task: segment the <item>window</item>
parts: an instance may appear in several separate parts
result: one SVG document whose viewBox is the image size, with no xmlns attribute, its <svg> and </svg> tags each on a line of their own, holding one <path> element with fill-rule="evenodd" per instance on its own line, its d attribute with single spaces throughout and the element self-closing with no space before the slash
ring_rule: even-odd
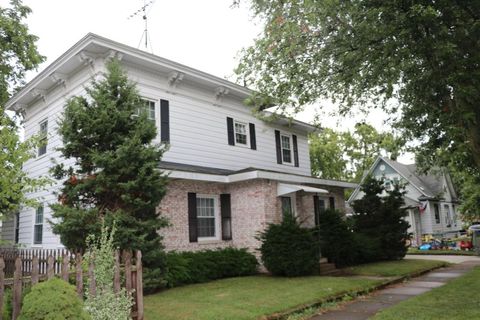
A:
<svg viewBox="0 0 480 320">
<path fill-rule="evenodd" d="M 453 219 L 452 223 L 456 226 L 457 225 L 457 221 L 456 210 L 455 205 L 452 204 L 452 221 Z"/>
<path fill-rule="evenodd" d="M 48 120 L 45 120 L 40 123 L 39 135 L 39 139 L 38 156 L 42 156 L 42 155 L 46 154 L 47 150 L 48 138 Z"/>
<path fill-rule="evenodd" d="M 282 157 L 282 161 L 285 163 L 292 163 L 291 149 L 290 136 L 286 135 L 281 135 L 281 143 Z"/>
<path fill-rule="evenodd" d="M 235 137 L 235 143 L 238 144 L 246 146 L 248 145 L 247 125 L 244 123 L 239 122 L 235 121 L 234 123 Z"/>
<path fill-rule="evenodd" d="M 288 215 L 292 215 L 293 212 L 292 207 L 292 198 L 290 197 L 281 197 L 282 211 L 282 215 L 284 216 Z"/>
<path fill-rule="evenodd" d="M 440 222 L 440 213 L 439 206 L 436 202 L 434 205 L 434 210 L 435 220 L 438 225 Z"/>
<path fill-rule="evenodd" d="M 136 114 L 135 112 L 134 116 L 138 116 L 143 113 L 145 113 L 147 117 L 147 119 L 151 121 L 155 124 L 156 124 L 155 102 L 153 101 L 142 99 L 141 101 L 141 105 L 138 109 L 137 107 Z"/>
<path fill-rule="evenodd" d="M 43 236 L 43 226 L 44 208 L 45 207 L 41 206 L 36 209 L 34 228 L 34 244 L 42 244 Z"/>
<path fill-rule="evenodd" d="M 451 225 L 451 216 L 450 209 L 449 205 L 445 204 L 444 206 L 445 216 L 445 223 L 447 227 L 450 227 Z"/>
<path fill-rule="evenodd" d="M 217 238 L 218 234 L 217 230 L 218 228 L 217 224 L 218 222 L 217 212 L 216 205 L 216 198 L 211 196 L 205 196 L 197 195 L 196 203 L 197 217 L 198 238 L 209 238 L 213 239 Z"/>
</svg>

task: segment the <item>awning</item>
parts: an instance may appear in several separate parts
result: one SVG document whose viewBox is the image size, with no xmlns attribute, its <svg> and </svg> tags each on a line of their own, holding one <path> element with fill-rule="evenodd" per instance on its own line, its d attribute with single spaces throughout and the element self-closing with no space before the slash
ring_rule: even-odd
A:
<svg viewBox="0 0 480 320">
<path fill-rule="evenodd" d="M 289 184 L 279 183 L 277 187 L 277 196 L 281 196 L 287 194 L 295 192 L 302 190 L 309 193 L 329 193 L 327 190 L 308 186 L 298 185 Z"/>
</svg>

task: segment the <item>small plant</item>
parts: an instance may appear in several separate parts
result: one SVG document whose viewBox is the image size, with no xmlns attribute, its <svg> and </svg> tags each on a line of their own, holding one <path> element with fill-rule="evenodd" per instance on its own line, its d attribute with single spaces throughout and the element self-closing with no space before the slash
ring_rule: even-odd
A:
<svg viewBox="0 0 480 320">
<path fill-rule="evenodd" d="M 32 287 L 31 292 L 26 295 L 23 304 L 19 320 L 58 320 L 62 319 L 69 320 L 86 320 L 90 318 L 83 308 L 83 303 L 78 297 L 76 293 L 75 287 L 62 280 L 57 278 L 53 278 L 45 282 L 40 283 Z"/>
<path fill-rule="evenodd" d="M 260 249 L 262 261 L 264 265 L 273 275 L 280 276 L 299 276 L 310 275 L 319 270 L 319 245 L 313 231 L 308 229 L 302 228 L 295 218 L 291 214 L 286 214 L 280 224 L 270 224 L 264 232 L 261 232 L 258 238 L 262 243 Z"/>
<path fill-rule="evenodd" d="M 91 234 L 87 239 L 88 248 L 86 253 L 84 259 L 88 264 L 94 263 L 94 273 L 96 284 L 96 295 L 91 295 L 89 291 L 86 294 L 85 309 L 93 320 L 125 320 L 130 319 L 130 313 L 133 302 L 132 299 L 124 289 L 117 293 L 114 292 L 113 284 L 114 276 L 114 256 L 115 250 L 113 245 L 113 241 L 115 233 L 115 225 L 114 223 L 110 233 L 108 227 L 102 226 L 101 236 L 98 240 Z"/>
</svg>

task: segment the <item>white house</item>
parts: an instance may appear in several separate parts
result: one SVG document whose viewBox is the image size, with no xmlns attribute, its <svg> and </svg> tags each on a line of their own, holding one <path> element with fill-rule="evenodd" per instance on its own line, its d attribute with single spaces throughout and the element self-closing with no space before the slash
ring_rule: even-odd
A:
<svg viewBox="0 0 480 320">
<path fill-rule="evenodd" d="M 282 211 L 291 210 L 307 224 L 314 224 L 316 215 L 324 208 L 334 206 L 341 209 L 344 205 L 344 188 L 353 188 L 357 185 L 345 182 L 320 179 L 311 176 L 307 134 L 315 129 L 310 124 L 283 119 L 267 122 L 257 119 L 242 102 L 252 93 L 247 88 L 200 71 L 93 34 L 88 34 L 39 74 L 9 100 L 6 106 L 11 110 L 22 111 L 25 115 L 25 136 L 29 137 L 39 132 L 46 134 L 47 146 L 37 150 L 37 156 L 26 163 L 25 169 L 31 177 L 47 175 L 53 159 L 72 165 L 72 160 L 62 159 L 56 148 L 62 144 L 57 132 L 57 122 L 68 99 L 76 95 L 83 95 L 92 78 L 101 77 L 108 59 L 117 57 L 144 99 L 158 130 L 157 142 L 164 142 L 171 145 L 158 167 L 169 174 L 168 190 L 158 209 L 159 213 L 167 217 L 172 226 L 162 231 L 167 250 L 192 250 L 230 246 L 254 248 L 259 247 L 255 235 L 270 222 L 280 221 Z M 49 204 L 58 201 L 54 193 L 59 184 L 28 196 L 41 199 L 42 205 L 39 209 L 25 208 L 14 219 L 3 224 L 2 238 L 26 247 L 61 248 L 59 238 L 51 232 Z"/>
<path fill-rule="evenodd" d="M 448 238 L 457 235 L 462 228 L 462 222 L 457 212 L 458 199 L 450 176 L 446 170 L 437 170 L 425 175 L 417 172 L 417 168 L 415 164 L 406 165 L 383 157 L 378 157 L 367 174 L 379 179 L 384 178 L 386 187 L 391 189 L 396 181 L 406 185 L 405 205 L 408 209 L 408 214 L 407 219 L 410 224 L 409 232 L 412 233 L 412 245 L 418 245 L 422 243 L 422 239 L 427 239 L 431 237 L 440 238 Z M 362 192 L 358 186 L 349 199 L 349 203 L 364 196 Z"/>
</svg>

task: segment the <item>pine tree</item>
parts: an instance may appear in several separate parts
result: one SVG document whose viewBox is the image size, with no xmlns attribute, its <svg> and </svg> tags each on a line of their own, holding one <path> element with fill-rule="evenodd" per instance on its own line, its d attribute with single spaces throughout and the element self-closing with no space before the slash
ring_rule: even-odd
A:
<svg viewBox="0 0 480 320">
<path fill-rule="evenodd" d="M 59 203 L 52 205 L 53 215 L 53 232 L 59 235 L 63 244 L 71 250 L 84 250 L 86 245 L 85 241 L 88 235 L 100 236 L 102 221 L 109 227 L 115 220 L 117 231 L 114 245 L 124 249 L 142 250 L 146 273 L 146 285 L 157 286 L 150 281 L 160 281 L 160 272 L 163 262 L 163 248 L 158 230 L 167 224 L 166 220 L 157 214 L 156 209 L 165 193 L 166 178 L 158 168 L 158 164 L 165 150 L 164 146 L 151 143 L 157 135 L 155 124 L 148 120 L 145 112 L 140 112 L 143 104 L 134 84 L 128 80 L 126 73 L 122 70 L 118 61 L 112 60 L 107 65 L 107 71 L 103 79 L 92 81 L 91 87 L 86 88 L 86 97 L 78 96 L 71 98 L 66 105 L 58 130 L 64 145 L 59 149 L 65 159 L 75 159 L 75 166 L 66 168 L 63 164 L 56 165 L 51 172 L 58 179 L 65 179 L 58 196 Z"/>
</svg>

